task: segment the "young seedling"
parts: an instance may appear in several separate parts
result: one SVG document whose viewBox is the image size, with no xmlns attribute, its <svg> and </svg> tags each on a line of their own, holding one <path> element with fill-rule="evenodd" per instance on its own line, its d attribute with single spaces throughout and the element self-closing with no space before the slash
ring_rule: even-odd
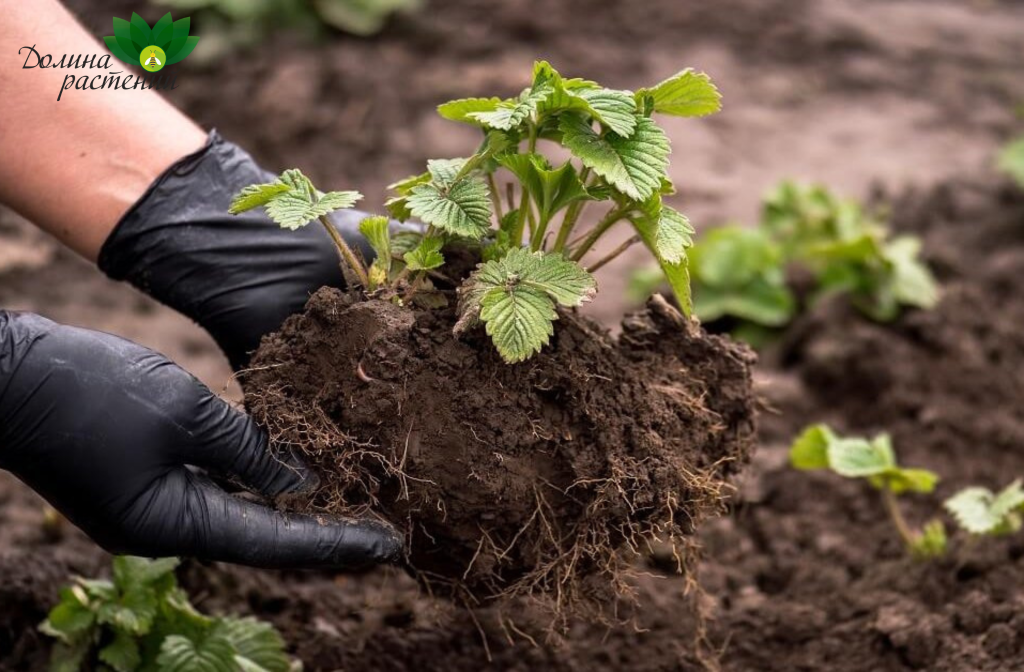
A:
<svg viewBox="0 0 1024 672">
<path fill-rule="evenodd" d="M 285 656 L 283 639 L 272 626 L 250 618 L 210 617 L 197 612 L 184 592 L 178 586 L 173 572 L 179 561 L 172 558 L 152 561 L 133 557 L 116 557 L 113 562 L 113 581 L 76 578 L 73 584 L 60 590 L 60 601 L 39 628 L 43 633 L 57 639 L 51 655 L 51 669 L 55 672 L 74 672 L 80 669 L 109 669 L 119 672 L 142 670 L 216 670 L 226 672 L 297 672 L 302 666 Z"/>
<path fill-rule="evenodd" d="M 873 320 L 890 321 L 899 316 L 901 305 L 929 309 L 935 306 L 939 297 L 937 285 L 930 271 L 919 259 L 921 241 L 911 236 L 891 237 L 887 227 L 870 215 L 855 201 L 838 198 L 822 186 L 802 186 L 785 181 L 766 201 L 762 221 L 763 229 L 780 245 L 785 263 L 799 265 L 814 274 L 818 294 L 839 292 L 849 294 L 853 303 Z"/>
<path fill-rule="evenodd" d="M 575 307 L 592 299 L 597 287 L 591 274 L 633 244 L 643 242 L 658 261 L 687 317 L 691 312 L 687 251 L 693 231 L 686 217 L 662 201 L 675 190 L 667 174 L 670 142 L 652 115 L 704 116 L 720 109 L 720 95 L 706 75 L 685 69 L 655 86 L 635 92 L 605 88 L 590 80 L 563 78 L 548 62 L 535 62 L 531 85 L 514 98 L 465 98 L 443 104 L 437 109 L 443 118 L 477 127 L 483 137 L 477 153 L 467 158 L 428 161 L 427 171 L 390 185 L 395 194 L 385 205 L 392 217 L 399 220 L 416 219 L 428 226 L 413 248 L 403 255 L 403 269 L 360 269 L 339 244 L 346 263 L 354 269 L 359 284 L 371 291 L 387 280 L 389 292 L 405 291 L 403 301 L 418 292 L 429 272 L 443 264 L 442 248 L 458 241 L 481 245 L 484 261 L 460 288 L 458 335 L 482 321 L 502 357 L 511 364 L 529 358 L 550 341 L 558 306 Z M 283 177 L 273 185 L 260 185 L 240 194 L 232 212 L 266 204 L 269 215 L 286 227 L 273 211 L 277 198 L 298 201 L 291 224 L 327 215 L 315 209 L 328 196 Z M 614 227 L 627 223 L 634 231 L 624 244 L 602 257 L 590 260 L 596 244 Z M 607 203 L 607 210 L 590 230 L 580 234 L 582 212 L 595 203 Z M 382 227 L 371 238 L 379 259 L 396 249 L 394 237 L 388 244 Z M 561 147 L 571 158 L 556 163 L 541 153 L 541 145 Z"/>
<path fill-rule="evenodd" d="M 757 345 L 767 340 L 772 331 L 788 324 L 796 311 L 796 299 L 786 284 L 784 264 L 780 248 L 762 230 L 733 226 L 712 229 L 698 239 L 689 252 L 690 268 L 694 291 L 694 312 L 704 322 L 728 319 L 736 323 L 733 333 L 740 339 Z"/>
<path fill-rule="evenodd" d="M 891 237 L 889 230 L 854 201 L 839 199 L 822 186 L 804 187 L 785 181 L 765 199 L 760 225 L 756 228 L 729 226 L 712 229 L 700 237 L 688 253 L 693 281 L 694 311 L 703 322 L 725 320 L 735 336 L 756 346 L 771 338 L 772 330 L 786 326 L 797 312 L 797 300 L 786 281 L 787 271 L 795 266 L 810 274 L 814 283 L 812 300 L 829 293 L 848 293 L 853 303 L 872 319 L 885 322 L 898 317 L 902 306 L 933 308 L 940 294 L 929 269 L 919 260 L 920 240 L 910 236 Z M 630 293 L 643 299 L 662 284 L 663 277 L 644 270 L 633 279 Z"/>
<path fill-rule="evenodd" d="M 1024 137 L 1021 137 L 1008 144 L 998 155 L 997 166 L 1000 170 L 1015 180 L 1020 186 L 1024 187 Z"/>
<path fill-rule="evenodd" d="M 973 535 L 984 536 L 1000 536 L 1015 533 L 1022 528 L 1022 510 L 1024 510 L 1024 489 L 1019 478 L 998 493 L 994 493 L 986 487 L 967 487 L 945 501 L 944 507 L 964 530 Z"/>
<path fill-rule="evenodd" d="M 929 470 L 900 467 L 897 463 L 890 438 L 887 434 L 881 434 L 872 439 L 839 437 L 825 424 L 818 424 L 810 426 L 796 439 L 790 450 L 790 462 L 796 469 L 807 470 L 828 469 L 843 477 L 864 479 L 880 492 L 885 507 L 905 547 L 912 556 L 923 558 L 944 555 L 946 548 L 946 531 L 940 520 L 932 520 L 919 531 L 915 531 L 909 526 L 900 509 L 897 497 L 908 492 L 931 493 L 940 478 Z"/>
</svg>

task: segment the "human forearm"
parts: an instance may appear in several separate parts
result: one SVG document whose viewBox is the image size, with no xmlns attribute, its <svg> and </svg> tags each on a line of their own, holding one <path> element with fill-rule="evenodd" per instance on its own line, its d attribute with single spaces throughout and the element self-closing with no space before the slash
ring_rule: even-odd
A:
<svg viewBox="0 0 1024 672">
<path fill-rule="evenodd" d="M 57 68 L 22 68 L 27 49 L 18 57 L 17 50 L 34 45 L 41 53 L 105 55 L 106 51 L 56 0 L 2 3 L 4 17 L 0 25 L 0 82 L 0 199 L 91 261 L 96 259 L 100 248 L 119 219 L 169 165 L 202 146 L 206 136 L 198 126 L 152 90 L 93 89 L 56 100 L 67 72 Z"/>
</svg>

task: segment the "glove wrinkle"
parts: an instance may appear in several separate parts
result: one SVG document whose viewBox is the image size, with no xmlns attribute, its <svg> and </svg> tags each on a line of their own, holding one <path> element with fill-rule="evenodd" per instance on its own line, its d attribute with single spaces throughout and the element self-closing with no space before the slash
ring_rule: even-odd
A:
<svg viewBox="0 0 1024 672">
<path fill-rule="evenodd" d="M 38 316 L 0 311 L 0 466 L 11 471 L 110 552 L 152 556 L 187 555 L 210 561 L 226 561 L 262 567 L 322 567 L 345 569 L 394 559 L 401 553 L 401 537 L 392 529 L 367 521 L 322 522 L 309 516 L 282 513 L 255 502 L 236 498 L 187 468 L 189 464 L 224 474 L 269 497 L 310 487 L 316 480 L 294 453 L 271 446 L 267 436 L 251 419 L 211 393 L 201 382 L 153 351 L 108 334 L 59 325 Z"/>
</svg>

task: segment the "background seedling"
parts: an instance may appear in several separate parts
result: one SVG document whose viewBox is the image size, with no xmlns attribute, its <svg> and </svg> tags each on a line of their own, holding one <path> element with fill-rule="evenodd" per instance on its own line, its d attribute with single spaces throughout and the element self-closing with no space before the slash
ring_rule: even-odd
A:
<svg viewBox="0 0 1024 672">
<path fill-rule="evenodd" d="M 939 299 L 938 287 L 930 271 L 920 259 L 920 240 L 911 236 L 893 237 L 886 226 L 854 201 L 838 198 L 822 186 L 802 186 L 785 181 L 765 199 L 760 224 L 755 228 L 729 226 L 713 229 L 700 236 L 689 253 L 696 315 L 704 322 L 724 320 L 736 336 L 758 346 L 770 338 L 774 331 L 788 324 L 798 311 L 798 300 L 785 278 L 793 270 L 811 278 L 809 303 L 827 294 L 843 293 L 871 319 L 885 322 L 896 318 L 904 306 L 932 309 Z M 632 280 L 631 290 L 634 300 L 644 298 L 664 280 L 646 270 Z"/>
<path fill-rule="evenodd" d="M 790 450 L 790 462 L 795 468 L 805 470 L 828 469 L 843 477 L 864 479 L 880 492 L 887 512 L 907 550 L 916 557 L 932 557 L 944 554 L 947 546 L 945 529 L 940 520 L 932 520 L 919 531 L 915 531 L 909 526 L 900 510 L 897 497 L 908 492 L 931 493 L 939 479 L 935 473 L 922 469 L 900 467 L 897 463 L 890 438 L 887 434 L 881 434 L 872 439 L 838 437 L 826 424 L 816 424 L 806 429 L 795 441 Z"/>
<path fill-rule="evenodd" d="M 997 161 L 997 168 L 1012 178 L 1020 185 L 1024 188 L 1024 136 L 1011 142 L 999 153 Z"/>
<path fill-rule="evenodd" d="M 686 252 L 694 232 L 685 216 L 662 201 L 675 191 L 668 176 L 669 139 L 651 117 L 656 114 L 690 117 L 711 114 L 720 108 L 720 95 L 706 75 L 685 69 L 653 87 L 635 92 L 605 88 L 592 81 L 563 78 L 548 62 L 535 62 L 531 85 L 514 98 L 465 98 L 443 104 L 437 109 L 442 117 L 479 128 L 483 139 L 477 152 L 468 158 L 430 160 L 426 172 L 390 185 L 395 194 L 385 205 L 396 220 L 416 219 L 428 226 L 414 246 L 406 232 L 400 270 L 393 265 L 396 241 L 387 239 L 383 218 L 363 226 L 381 261 L 366 269 L 339 240 L 335 240 L 357 283 L 371 293 L 386 284 L 386 295 L 407 301 L 425 285 L 428 272 L 443 264 L 443 245 L 461 241 L 481 245 L 484 261 L 460 288 L 458 335 L 482 321 L 502 357 L 509 363 L 522 361 L 539 351 L 551 339 L 557 306 L 574 307 L 590 300 L 597 291 L 591 272 L 636 243 L 643 242 L 658 261 L 685 315 L 692 313 Z M 232 213 L 264 205 L 272 219 L 290 229 L 318 217 L 332 231 L 324 216 L 331 210 L 352 204 L 334 193 L 321 194 L 297 171 L 288 171 L 274 184 L 250 186 L 234 201 Z M 625 244 L 601 258 L 589 260 L 595 246 L 607 232 L 621 223 L 631 225 L 634 233 Z M 585 206 L 604 202 L 608 208 L 589 232 L 578 233 Z M 561 146 L 572 157 L 556 164 L 539 152 L 542 144 Z"/>
<path fill-rule="evenodd" d="M 1024 505 L 1024 489 L 1019 478 L 998 493 L 994 493 L 986 487 L 967 487 L 945 501 L 944 507 L 964 530 L 973 535 L 990 536 L 999 536 L 1017 532 L 1022 526 L 1021 510 Z"/>
<path fill-rule="evenodd" d="M 123 556 L 113 559 L 112 581 L 76 578 L 73 584 L 60 590 L 61 599 L 40 627 L 41 632 L 57 639 L 50 659 L 53 672 L 74 672 L 80 669 L 109 669 L 121 672 L 140 670 L 204 670 L 230 672 L 294 672 L 302 668 L 285 656 L 283 640 L 273 626 L 250 618 L 212 617 L 201 614 L 190 603 L 187 595 L 178 586 L 173 572 L 179 561 L 173 558 L 154 560 Z"/>
</svg>

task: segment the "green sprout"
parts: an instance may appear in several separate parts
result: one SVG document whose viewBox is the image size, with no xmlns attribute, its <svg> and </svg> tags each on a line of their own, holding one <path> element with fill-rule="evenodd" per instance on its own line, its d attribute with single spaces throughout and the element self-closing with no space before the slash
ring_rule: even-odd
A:
<svg viewBox="0 0 1024 672">
<path fill-rule="evenodd" d="M 282 638 L 272 626 L 250 618 L 214 617 L 201 614 L 191 604 L 186 593 L 177 586 L 174 574 L 178 561 L 172 558 L 153 560 L 123 556 L 113 559 L 113 581 L 76 578 L 73 584 L 60 590 L 60 601 L 39 628 L 43 633 L 57 640 L 51 655 L 50 668 L 53 672 L 73 672 L 83 669 L 108 669 L 117 672 L 132 672 L 136 670 L 203 670 L 222 672 L 296 672 L 302 666 L 288 658 Z"/>
<path fill-rule="evenodd" d="M 536 354 L 551 338 L 558 307 L 576 307 L 592 299 L 597 289 L 592 274 L 634 244 L 643 243 L 657 260 L 685 316 L 692 314 L 687 256 L 693 230 L 685 216 L 662 201 L 675 190 L 668 176 L 669 139 L 653 118 L 655 114 L 690 117 L 709 115 L 720 108 L 720 94 L 706 75 L 686 69 L 656 85 L 635 92 L 605 88 L 592 81 L 561 76 L 547 61 L 535 62 L 531 84 L 514 98 L 463 98 L 438 107 L 441 117 L 478 128 L 482 136 L 478 151 L 468 158 L 429 160 L 426 172 L 392 184 L 394 195 L 384 205 L 396 220 L 416 219 L 426 225 L 424 234 L 388 234 L 382 217 L 363 230 L 382 263 L 367 268 L 339 243 L 345 265 L 363 290 L 405 303 L 426 287 L 429 274 L 444 263 L 443 248 L 452 242 L 481 245 L 483 261 L 459 289 L 457 336 L 481 322 L 505 362 L 516 363 Z M 283 175 L 276 183 L 248 187 L 234 201 L 232 213 L 263 206 L 272 219 L 288 229 L 318 218 L 331 230 L 322 201 L 330 197 Z M 605 255 L 592 260 L 596 244 L 613 228 L 628 225 L 633 232 L 626 242 Z M 594 226 L 580 233 L 583 210 L 601 202 L 609 206 Z M 541 153 L 541 146 L 559 148 L 560 162 Z M 398 236 L 402 236 L 405 252 L 398 259 Z M 275 203 L 287 199 L 287 207 Z"/>
<path fill-rule="evenodd" d="M 791 322 L 800 307 L 786 276 L 795 268 L 810 276 L 812 284 L 810 303 L 827 294 L 848 294 L 853 304 L 873 320 L 883 322 L 895 319 L 906 305 L 930 310 L 937 302 L 940 294 L 932 273 L 920 259 L 921 242 L 913 236 L 892 236 L 888 228 L 853 201 L 839 198 L 823 187 L 783 182 L 764 201 L 760 225 L 751 229 L 735 225 L 713 228 L 699 237 L 689 252 L 695 313 L 702 322 L 723 321 L 735 336 L 756 346 L 762 344 Z M 644 298 L 661 285 L 664 277 L 643 269 L 632 278 L 629 291 L 635 300 Z"/>
<path fill-rule="evenodd" d="M 1024 490 L 1021 479 L 1014 481 L 997 494 L 986 488 L 977 486 L 965 488 L 945 501 L 944 507 L 964 530 L 973 535 L 986 536 L 1000 536 L 1014 533 L 1020 530 L 1022 525 L 1021 513 L 1024 508 Z"/>
<path fill-rule="evenodd" d="M 999 170 L 1006 174 L 1016 181 L 1017 184 L 1024 187 L 1024 136 L 1013 141 L 1003 148 L 1000 152 L 997 159 L 997 166 Z"/>
<path fill-rule="evenodd" d="M 935 557 L 945 554 L 947 544 L 945 528 L 940 520 L 932 520 L 919 531 L 915 531 L 910 527 L 899 508 L 898 497 L 908 492 L 931 493 L 940 478 L 929 470 L 901 467 L 897 463 L 890 437 L 883 433 L 870 440 L 857 437 L 838 437 L 827 425 L 817 424 L 809 427 L 796 439 L 790 450 L 790 462 L 796 469 L 807 470 L 827 469 L 841 476 L 865 480 L 881 493 L 883 504 L 905 547 L 912 556 L 920 558 Z"/>
<path fill-rule="evenodd" d="M 800 266 L 811 272 L 815 279 L 818 294 L 847 293 L 855 305 L 875 321 L 891 321 L 899 315 L 901 306 L 931 309 L 939 299 L 937 284 L 928 268 L 919 260 L 920 240 L 910 236 L 891 237 L 888 228 L 868 213 L 855 201 L 839 198 L 821 186 L 802 186 L 785 181 L 766 200 L 761 224 L 770 237 L 780 245 L 786 263 Z"/>
<path fill-rule="evenodd" d="M 142 51 L 148 47 L 155 46 L 162 49 L 166 57 L 165 66 L 179 62 L 192 53 L 200 38 L 189 35 L 191 21 L 188 17 L 174 21 L 171 13 L 167 13 L 156 22 L 152 28 L 137 13 L 133 13 L 130 22 L 116 17 L 113 20 L 114 35 L 103 38 L 110 51 L 120 60 L 133 65 L 139 65 Z"/>
</svg>

